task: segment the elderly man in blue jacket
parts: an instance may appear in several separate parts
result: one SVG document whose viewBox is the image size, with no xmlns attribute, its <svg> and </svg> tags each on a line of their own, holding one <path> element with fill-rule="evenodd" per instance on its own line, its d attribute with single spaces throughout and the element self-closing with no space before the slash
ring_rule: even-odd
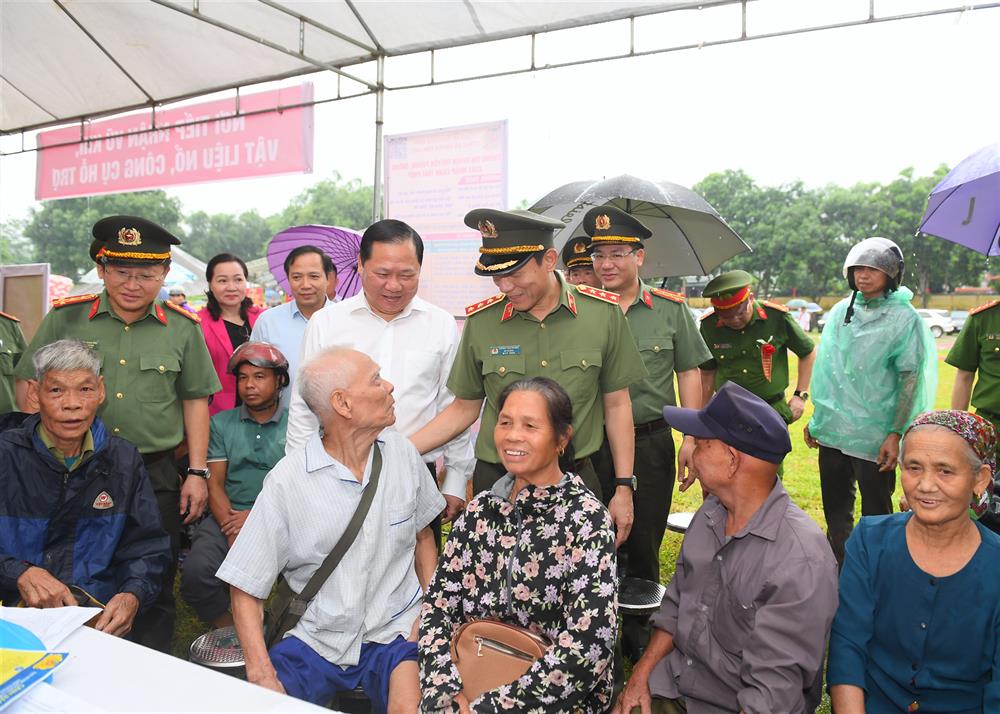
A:
<svg viewBox="0 0 1000 714">
<path fill-rule="evenodd" d="M 59 340 L 38 350 L 33 357 L 35 376 L 28 388 L 38 400 L 39 413 L 31 416 L 12 414 L 4 418 L 8 428 L 0 434 L 0 598 L 7 606 L 16 602 L 42 608 L 98 603 L 104 607 L 95 628 L 118 637 L 129 633 L 136 614 L 158 596 L 160 578 L 170 559 L 168 536 L 161 526 L 157 504 L 141 456 L 132 444 L 109 433 L 95 414 L 105 395 L 99 355 L 83 342 Z"/>
</svg>

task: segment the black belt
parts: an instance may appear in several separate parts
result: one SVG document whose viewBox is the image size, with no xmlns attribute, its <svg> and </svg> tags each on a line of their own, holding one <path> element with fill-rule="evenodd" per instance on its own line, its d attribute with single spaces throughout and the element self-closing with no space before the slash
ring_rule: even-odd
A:
<svg viewBox="0 0 1000 714">
<path fill-rule="evenodd" d="M 148 466 L 150 464 L 165 458 L 169 458 L 173 459 L 174 449 L 159 451 L 145 454 L 141 454 L 144 464 Z"/>
<path fill-rule="evenodd" d="M 649 435 L 663 431 L 669 428 L 669 425 L 661 418 L 642 424 L 634 426 L 634 431 L 636 437 Z"/>
<path fill-rule="evenodd" d="M 785 400 L 784 394 L 780 394 L 770 398 L 764 398 L 767 404 L 772 405 Z"/>
</svg>

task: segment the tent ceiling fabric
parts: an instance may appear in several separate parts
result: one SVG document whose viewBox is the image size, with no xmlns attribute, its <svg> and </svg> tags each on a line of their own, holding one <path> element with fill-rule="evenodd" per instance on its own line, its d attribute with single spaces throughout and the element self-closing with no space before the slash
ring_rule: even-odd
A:
<svg viewBox="0 0 1000 714">
<path fill-rule="evenodd" d="M 0 3 L 0 132 L 14 132 L 60 121 L 69 121 L 320 70 L 323 64 L 341 68 L 372 59 L 377 53 L 388 56 L 438 49 L 649 14 L 686 7 L 725 4 L 733 0 L 636 2 L 632 1 L 527 2 L 486 0 L 403 2 L 372 0 L 133 0 L 5 0 Z M 239 30 L 234 32 L 215 25 L 213 21 Z"/>
</svg>

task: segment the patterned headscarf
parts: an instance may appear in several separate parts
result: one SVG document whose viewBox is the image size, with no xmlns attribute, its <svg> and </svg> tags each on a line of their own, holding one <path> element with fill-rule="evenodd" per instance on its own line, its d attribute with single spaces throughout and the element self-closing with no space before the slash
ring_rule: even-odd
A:
<svg viewBox="0 0 1000 714">
<path fill-rule="evenodd" d="M 990 422 L 979 416 L 965 411 L 955 410 L 941 410 L 924 413 L 916 417 L 906 432 L 905 436 L 915 427 L 923 425 L 935 425 L 947 428 L 966 441 L 980 460 L 991 469 L 991 481 L 982 497 L 978 499 L 974 498 L 974 502 L 971 507 L 978 519 L 989 509 L 990 501 L 995 499 L 994 488 L 997 471 L 996 454 L 998 437 L 996 431 Z"/>
</svg>

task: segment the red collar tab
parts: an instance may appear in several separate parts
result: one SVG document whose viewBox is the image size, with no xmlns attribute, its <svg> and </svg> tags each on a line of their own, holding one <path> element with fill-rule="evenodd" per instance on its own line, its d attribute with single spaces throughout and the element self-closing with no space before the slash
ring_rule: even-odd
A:
<svg viewBox="0 0 1000 714">
<path fill-rule="evenodd" d="M 756 310 L 758 317 L 763 320 L 767 320 L 767 315 L 763 307 L 757 304 Z"/>
<path fill-rule="evenodd" d="M 567 306 L 574 316 L 578 315 L 577 314 L 577 309 L 574 296 L 571 292 L 567 291 L 566 296 L 567 302 Z"/>
<path fill-rule="evenodd" d="M 750 287 L 746 286 L 727 298 L 714 297 L 710 298 L 711 304 L 717 309 L 730 309 L 740 304 L 747 299 L 750 293 Z"/>
<path fill-rule="evenodd" d="M 505 322 L 513 316 L 514 312 L 514 307 L 512 303 L 508 302 L 505 306 L 501 318 L 501 322 Z"/>
<path fill-rule="evenodd" d="M 649 308 L 653 308 L 653 303 L 651 294 L 646 290 L 644 289 L 641 294 L 642 302 Z"/>
<path fill-rule="evenodd" d="M 156 304 L 155 309 L 155 313 L 156 317 L 162 324 L 167 325 L 167 319 L 166 314 L 162 306 Z"/>
<path fill-rule="evenodd" d="M 90 310 L 88 314 L 88 320 L 92 320 L 96 315 L 100 307 L 100 297 L 98 296 L 93 302 Z"/>
</svg>

